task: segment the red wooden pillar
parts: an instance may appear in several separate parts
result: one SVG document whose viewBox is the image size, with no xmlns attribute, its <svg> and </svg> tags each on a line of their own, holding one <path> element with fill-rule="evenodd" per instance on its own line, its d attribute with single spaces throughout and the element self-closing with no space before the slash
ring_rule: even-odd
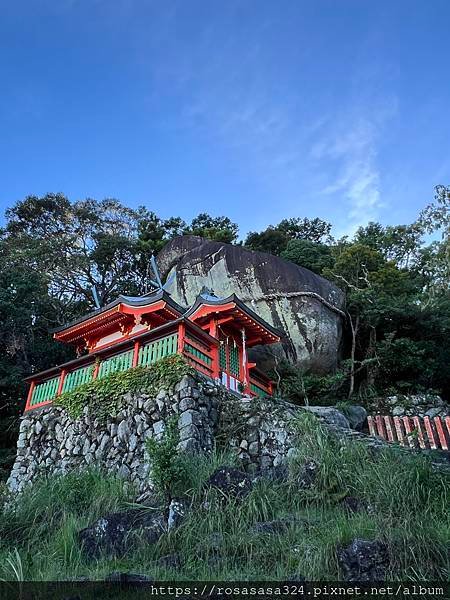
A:
<svg viewBox="0 0 450 600">
<path fill-rule="evenodd" d="M 63 387 L 66 374 L 66 370 L 64 369 L 62 369 L 60 376 L 57 392 L 57 394 L 55 395 L 59 396 L 62 392 Z"/>
<path fill-rule="evenodd" d="M 94 368 L 92 376 L 93 379 L 96 379 L 98 375 L 100 365 L 100 361 L 98 360 L 97 359 L 94 365 Z"/>
<path fill-rule="evenodd" d="M 212 377 L 216 379 L 219 377 L 220 368 L 219 349 L 219 344 L 215 344 L 211 349 L 212 357 Z M 218 340 L 217 319 L 213 318 L 210 323 L 209 328 L 209 334 L 217 340 Z"/>
<path fill-rule="evenodd" d="M 272 396 L 273 396 L 274 390 L 274 384 L 272 380 L 269 380 L 268 385 L 269 395 Z"/>
<path fill-rule="evenodd" d="M 185 335 L 185 324 L 184 322 L 180 322 L 178 329 L 178 338 L 177 353 L 182 355 L 184 351 Z"/>
<path fill-rule="evenodd" d="M 132 367 L 134 367 L 138 366 L 139 356 L 139 350 L 140 346 L 139 341 L 136 341 L 134 345 L 133 359 L 132 363 Z"/>
<path fill-rule="evenodd" d="M 243 384 L 244 388 L 243 393 L 246 394 L 250 394 L 250 373 L 248 359 L 248 355 L 246 356 L 246 360 L 245 371 L 244 368 L 243 361 L 244 355 L 244 347 L 239 345 L 239 381 Z M 243 382 L 246 381 L 246 383 Z"/>
<path fill-rule="evenodd" d="M 30 385 L 25 408 L 25 411 L 29 410 L 31 407 L 31 403 L 34 390 L 36 386 L 36 382 L 33 380 Z"/>
</svg>

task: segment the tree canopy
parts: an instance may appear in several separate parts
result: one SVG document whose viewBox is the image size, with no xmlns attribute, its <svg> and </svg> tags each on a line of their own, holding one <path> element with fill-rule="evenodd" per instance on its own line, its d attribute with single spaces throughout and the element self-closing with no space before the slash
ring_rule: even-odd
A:
<svg viewBox="0 0 450 600">
<path fill-rule="evenodd" d="M 330 375 L 331 385 L 313 383 L 322 395 L 362 397 L 390 392 L 434 389 L 448 398 L 450 384 L 450 187 L 437 186 L 434 200 L 424 208 L 413 224 L 396 226 L 371 223 L 358 229 L 353 238 L 333 239 L 331 224 L 319 218 L 288 218 L 259 232 L 250 232 L 243 241 L 246 247 L 280 256 L 330 279 L 347 293 L 347 323 L 343 362 L 339 373 Z M 54 342 L 49 331 L 95 307 L 95 295 L 103 305 L 119 294 L 142 294 L 148 290 L 150 258 L 175 236 L 187 233 L 229 243 L 238 243 L 238 225 L 225 216 L 214 217 L 202 212 L 188 224 L 177 215 L 164 220 L 146 207 L 132 209 L 115 199 L 71 201 L 62 194 L 47 194 L 43 197 L 29 196 L 7 210 L 5 226 L 0 232 L 0 392 L 4 422 L 16 418 L 23 406 L 25 388 L 22 377 L 62 362 L 71 356 L 71 351 Z M 315 375 L 289 370 L 287 379 L 292 385 L 284 388 L 293 399 L 301 401 L 304 379 Z M 300 386 L 292 380 L 301 378 Z"/>
</svg>

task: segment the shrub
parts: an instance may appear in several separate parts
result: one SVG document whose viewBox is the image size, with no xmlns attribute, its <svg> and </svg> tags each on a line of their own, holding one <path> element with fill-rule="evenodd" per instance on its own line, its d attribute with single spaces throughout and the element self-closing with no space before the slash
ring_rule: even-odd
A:
<svg viewBox="0 0 450 600">
<path fill-rule="evenodd" d="M 347 391 L 348 381 L 348 375 L 344 364 L 343 369 L 328 375 L 319 375 L 306 372 L 299 368 L 292 365 L 286 361 L 282 361 L 277 370 L 280 379 L 279 394 L 284 398 L 298 404 L 331 405 L 335 404 L 338 399 L 345 397 Z"/>
<path fill-rule="evenodd" d="M 174 416 L 167 420 L 166 427 L 160 438 L 147 438 L 146 443 L 146 448 L 151 466 L 151 479 L 156 491 L 160 493 L 164 498 L 169 499 L 177 494 L 182 486 L 182 482 L 184 473 L 183 465 L 180 459 L 177 448 L 179 441 L 179 436 L 177 418 L 178 417 Z"/>
</svg>

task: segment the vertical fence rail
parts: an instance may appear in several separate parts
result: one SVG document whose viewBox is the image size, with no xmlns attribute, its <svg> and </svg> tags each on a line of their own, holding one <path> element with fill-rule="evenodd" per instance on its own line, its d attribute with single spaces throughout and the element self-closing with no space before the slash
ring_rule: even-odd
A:
<svg viewBox="0 0 450 600">
<path fill-rule="evenodd" d="M 140 347 L 138 358 L 138 365 L 143 366 L 147 366 L 163 358 L 177 353 L 178 335 L 174 333 L 173 335 L 151 342 Z"/>
<path fill-rule="evenodd" d="M 56 396 L 59 384 L 59 375 L 43 382 L 36 384 L 31 395 L 29 404 L 30 408 L 46 403 L 52 400 Z"/>
<path fill-rule="evenodd" d="M 85 367 L 80 368 L 66 374 L 64 380 L 62 388 L 62 393 L 66 392 L 71 391 L 76 388 L 85 383 L 87 383 L 93 379 L 94 363 Z"/>
<path fill-rule="evenodd" d="M 435 417 L 432 419 L 426 416 L 422 418 L 417 416 L 411 417 L 406 416 L 402 417 L 396 417 L 376 415 L 368 417 L 368 424 L 370 435 L 381 437 L 391 442 L 396 442 L 403 446 L 408 446 L 412 448 L 431 449 L 440 449 L 448 451 L 450 447 L 450 417 Z"/>
<path fill-rule="evenodd" d="M 129 351 L 119 354 L 113 356 L 101 362 L 99 368 L 97 378 L 101 378 L 114 373 L 123 371 L 131 368 L 133 360 L 133 350 L 129 350 Z"/>
</svg>

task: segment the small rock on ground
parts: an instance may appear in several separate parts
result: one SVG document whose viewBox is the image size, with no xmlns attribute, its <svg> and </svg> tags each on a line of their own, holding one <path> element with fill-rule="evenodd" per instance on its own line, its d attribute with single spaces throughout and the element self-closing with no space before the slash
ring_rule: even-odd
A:
<svg viewBox="0 0 450 600">
<path fill-rule="evenodd" d="M 224 496 L 238 498 L 243 498 L 249 494 L 252 488 L 252 482 L 249 476 L 244 472 L 229 466 L 222 466 L 217 469 L 210 477 L 205 484 L 205 488 L 213 488 L 219 490 Z"/>
<path fill-rule="evenodd" d="M 143 574 L 132 573 L 122 572 L 112 572 L 106 576 L 104 581 L 107 582 L 133 583 L 151 583 L 155 580 Z"/>
<path fill-rule="evenodd" d="M 103 554 L 118 557 L 125 555 L 138 541 L 142 540 L 149 544 L 156 543 L 166 529 L 166 523 L 163 511 L 141 511 L 131 510 L 106 515 L 78 533 L 78 540 L 83 551 L 88 558 L 97 558 Z"/>
<path fill-rule="evenodd" d="M 388 566 L 389 566 L 389 556 L 387 548 L 383 542 L 376 540 L 374 541 L 355 539 L 349 546 L 338 550 L 338 561 L 345 581 L 381 581 L 385 579 Z"/>
</svg>

